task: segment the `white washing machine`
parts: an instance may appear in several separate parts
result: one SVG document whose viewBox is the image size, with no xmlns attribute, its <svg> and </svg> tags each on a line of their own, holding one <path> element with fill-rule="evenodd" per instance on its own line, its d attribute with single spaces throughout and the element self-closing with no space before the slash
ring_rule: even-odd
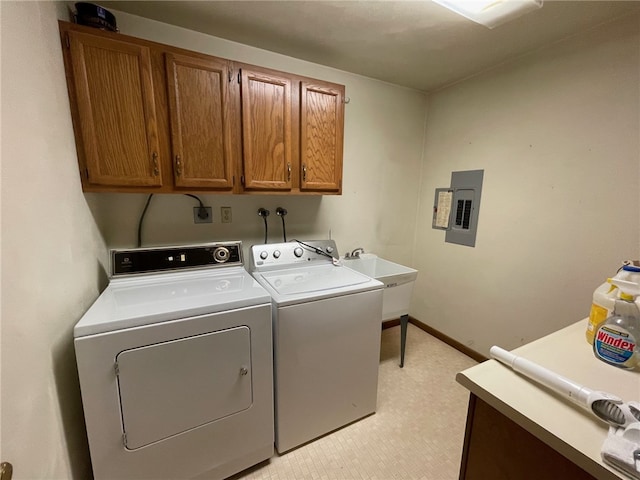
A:
<svg viewBox="0 0 640 480">
<path fill-rule="evenodd" d="M 240 241 L 212 244 L 112 252 L 113 274 L 109 285 L 74 328 L 74 339 L 84 412 L 94 475 L 96 479 L 175 479 L 197 478 L 222 479 L 272 456 L 274 440 L 271 305 L 270 295 L 244 270 Z"/>
<path fill-rule="evenodd" d="M 278 452 L 282 453 L 375 412 L 376 407 L 382 312 L 383 284 L 340 264 L 331 257 L 339 258 L 335 241 L 318 241 L 258 245 L 252 247 L 249 268 L 256 279 L 271 295 L 273 301 L 274 365 L 276 433 L 275 441 Z"/>
</svg>

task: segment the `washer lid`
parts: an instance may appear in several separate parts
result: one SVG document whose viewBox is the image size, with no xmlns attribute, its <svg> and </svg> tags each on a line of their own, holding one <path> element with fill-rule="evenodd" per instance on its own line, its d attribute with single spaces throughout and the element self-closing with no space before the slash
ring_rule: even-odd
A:
<svg viewBox="0 0 640 480">
<path fill-rule="evenodd" d="M 151 275 L 146 277 L 119 279 L 113 280 L 77 324 L 74 329 L 74 337 L 78 337 L 200 315 L 263 304 L 270 303 L 270 295 L 241 267 L 233 267 L 220 270 Z"/>
<path fill-rule="evenodd" d="M 327 264 L 310 267 L 288 269 L 266 272 L 262 273 L 261 275 L 265 282 L 276 292 L 281 295 L 293 295 L 317 292 L 321 292 L 368 283 L 371 281 L 371 278 L 353 270 L 347 268 L 337 267 L 331 264 Z"/>
</svg>

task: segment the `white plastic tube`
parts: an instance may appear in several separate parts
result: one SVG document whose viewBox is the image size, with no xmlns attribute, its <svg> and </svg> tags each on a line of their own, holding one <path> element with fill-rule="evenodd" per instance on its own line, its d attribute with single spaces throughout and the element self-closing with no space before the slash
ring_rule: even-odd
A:
<svg viewBox="0 0 640 480">
<path fill-rule="evenodd" d="M 524 358 L 520 357 L 497 346 L 493 346 L 490 350 L 490 355 L 495 359 L 508 366 L 517 372 L 521 373 L 530 378 L 562 395 L 567 397 L 584 408 L 588 408 L 588 397 L 594 391 Z"/>
<path fill-rule="evenodd" d="M 625 427 L 640 420 L 640 402 L 624 402 L 620 398 L 607 392 L 595 391 L 586 387 L 528 360 L 511 353 L 494 345 L 490 350 L 490 356 L 516 371 L 547 387 L 563 396 L 567 397 L 572 401 L 597 417 L 615 427 Z"/>
</svg>

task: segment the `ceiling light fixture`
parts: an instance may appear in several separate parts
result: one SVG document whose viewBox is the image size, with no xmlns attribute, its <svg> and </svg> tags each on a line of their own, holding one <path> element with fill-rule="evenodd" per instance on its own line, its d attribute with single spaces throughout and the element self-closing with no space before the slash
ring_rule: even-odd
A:
<svg viewBox="0 0 640 480">
<path fill-rule="evenodd" d="M 491 29 L 497 26 L 520 16 L 531 11 L 541 8 L 543 4 L 543 0 L 432 0 L 436 3 L 446 8 L 475 22 L 483 25 Z"/>
</svg>

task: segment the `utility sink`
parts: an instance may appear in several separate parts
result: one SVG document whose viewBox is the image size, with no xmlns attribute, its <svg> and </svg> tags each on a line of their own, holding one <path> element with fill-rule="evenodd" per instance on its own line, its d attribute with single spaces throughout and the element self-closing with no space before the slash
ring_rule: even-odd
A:
<svg viewBox="0 0 640 480">
<path fill-rule="evenodd" d="M 415 281 L 418 272 L 414 269 L 381 258 L 374 254 L 362 254 L 358 257 L 344 259 L 344 265 L 370 277 L 378 280 L 385 284 L 385 288 L 391 288 Z"/>
<path fill-rule="evenodd" d="M 383 295 L 383 321 L 400 318 L 402 316 L 408 314 L 413 286 L 418 273 L 417 270 L 383 259 L 374 254 L 362 254 L 358 257 L 354 258 L 345 258 L 343 264 L 348 267 L 370 277 L 378 280 L 386 285 Z"/>
<path fill-rule="evenodd" d="M 393 320 L 400 318 L 401 324 L 401 368 L 404 364 L 404 356 L 409 309 L 413 287 L 418 274 L 417 270 L 381 258 L 374 254 L 363 254 L 358 257 L 352 257 L 344 258 L 343 265 L 365 275 L 384 283 L 382 321 Z"/>
</svg>

